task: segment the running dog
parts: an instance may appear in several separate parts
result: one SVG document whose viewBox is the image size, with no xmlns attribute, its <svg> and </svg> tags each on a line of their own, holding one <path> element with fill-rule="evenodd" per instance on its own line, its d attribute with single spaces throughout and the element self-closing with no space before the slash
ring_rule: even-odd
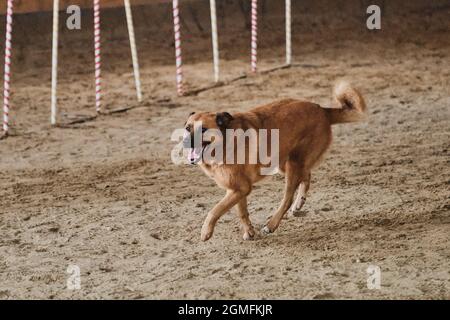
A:
<svg viewBox="0 0 450 320">
<path fill-rule="evenodd" d="M 230 164 L 216 161 L 207 162 L 202 160 L 211 143 L 208 139 L 202 139 L 201 144 L 194 145 L 195 122 L 201 121 L 202 127 L 200 134 L 203 138 L 209 129 L 215 129 L 225 133 L 229 129 L 254 129 L 279 130 L 278 170 L 285 175 L 285 185 L 284 196 L 278 209 L 267 221 L 261 231 L 266 234 L 274 232 L 289 209 L 293 212 L 299 211 L 305 202 L 311 179 L 311 170 L 317 166 L 332 142 L 332 125 L 336 124 L 362 121 L 366 115 L 366 104 L 360 92 L 344 81 L 337 83 L 333 91 L 334 104 L 332 108 L 324 108 L 314 103 L 298 100 L 288 99 L 257 107 L 249 111 L 232 114 L 225 112 L 213 113 L 209 112 L 201 113 L 191 113 L 186 121 L 185 128 L 184 146 L 189 149 L 189 161 L 193 164 L 198 163 L 205 173 L 214 180 L 218 186 L 226 190 L 226 195 L 207 215 L 201 230 L 201 240 L 206 241 L 212 237 L 215 225 L 219 218 L 236 205 L 238 214 L 244 231 L 243 240 L 251 240 L 255 234 L 247 208 L 247 198 L 251 191 L 254 184 L 268 176 L 261 174 L 261 169 L 264 165 L 257 163 Z M 236 157 L 238 151 L 235 147 L 232 151 Z M 249 147 L 244 150 L 249 153 Z M 227 149 L 225 142 L 223 149 Z M 297 190 L 298 194 L 293 200 Z"/>
</svg>

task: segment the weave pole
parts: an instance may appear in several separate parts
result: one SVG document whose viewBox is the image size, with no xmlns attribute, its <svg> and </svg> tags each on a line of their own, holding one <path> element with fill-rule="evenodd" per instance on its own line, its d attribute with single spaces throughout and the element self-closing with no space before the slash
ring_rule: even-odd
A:
<svg viewBox="0 0 450 320">
<path fill-rule="evenodd" d="M 285 0 L 286 10 L 286 63 L 287 65 L 291 65 L 292 61 L 292 50 L 291 29 L 291 0 Z"/>
<path fill-rule="evenodd" d="M 257 0 L 251 0 L 251 70 L 254 74 L 257 70 Z"/>
<path fill-rule="evenodd" d="M 130 0 L 124 0 L 128 30 L 129 34 L 130 46 L 132 58 L 133 67 L 135 82 L 137 98 L 140 103 L 142 101 L 142 97 L 141 84 L 139 66 L 136 45 L 134 29 L 132 13 L 130 4 Z"/>
<path fill-rule="evenodd" d="M 100 0 L 93 0 L 94 8 L 94 34 L 95 68 L 95 84 L 96 106 L 96 112 L 99 113 L 101 109 L 101 48 L 100 25 Z"/>
<path fill-rule="evenodd" d="M 52 72 L 51 95 L 51 125 L 56 125 L 57 96 L 57 80 L 58 58 L 58 33 L 59 11 L 59 0 L 53 0 L 53 23 L 52 46 Z"/>
<path fill-rule="evenodd" d="M 3 118 L 3 126 L 4 136 L 7 136 L 9 128 L 9 109 L 10 87 L 11 58 L 12 54 L 11 51 L 12 47 L 11 43 L 12 37 L 13 8 L 13 0 L 7 0 L 6 25 L 6 29 L 5 52 L 4 79 L 4 95 Z"/>
<path fill-rule="evenodd" d="M 180 29 L 179 8 L 178 6 L 179 2 L 178 0 L 173 0 L 173 18 L 174 28 L 175 46 L 176 68 L 176 76 L 177 92 L 179 96 L 183 95 L 183 83 L 182 62 L 181 39 Z"/>
<path fill-rule="evenodd" d="M 218 44 L 217 23 L 216 4 L 216 0 L 210 0 L 211 22 L 212 41 L 213 51 L 214 74 L 214 78 L 215 82 L 219 82 L 219 49 Z"/>
</svg>

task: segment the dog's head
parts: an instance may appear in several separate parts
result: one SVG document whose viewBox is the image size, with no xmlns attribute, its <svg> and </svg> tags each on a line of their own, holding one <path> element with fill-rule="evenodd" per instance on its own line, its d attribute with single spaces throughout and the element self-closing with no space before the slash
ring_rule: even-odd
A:
<svg viewBox="0 0 450 320">
<path fill-rule="evenodd" d="M 215 129 L 223 132 L 226 128 L 228 128 L 233 118 L 228 112 L 212 113 L 198 113 L 192 112 L 189 116 L 185 124 L 185 131 L 183 141 L 183 147 L 189 150 L 188 159 L 192 165 L 199 162 L 202 158 L 204 151 L 212 141 L 208 137 L 204 137 L 205 133 L 210 129 Z"/>
</svg>

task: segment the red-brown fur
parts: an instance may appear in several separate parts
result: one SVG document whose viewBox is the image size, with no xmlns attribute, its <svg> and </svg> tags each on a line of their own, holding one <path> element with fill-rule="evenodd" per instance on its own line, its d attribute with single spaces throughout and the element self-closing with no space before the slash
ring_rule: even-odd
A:
<svg viewBox="0 0 450 320">
<path fill-rule="evenodd" d="M 345 82 L 341 82 L 335 88 L 333 96 L 339 108 L 325 108 L 310 102 L 288 99 L 255 108 L 247 112 L 236 113 L 232 115 L 232 120 L 226 121 L 225 126 L 218 126 L 218 118 L 221 114 L 211 113 L 191 114 L 186 123 L 187 126 L 192 126 L 195 121 L 202 121 L 202 125 L 206 128 L 227 129 L 279 129 L 279 169 L 286 175 L 286 182 L 284 196 L 279 208 L 268 220 L 262 232 L 270 233 L 275 231 L 289 208 L 295 211 L 299 210 L 303 204 L 309 187 L 311 171 L 318 164 L 331 143 L 332 139 L 331 125 L 338 123 L 353 122 L 363 119 L 366 111 L 366 105 L 360 93 Z M 261 164 L 247 164 L 200 163 L 201 167 L 206 174 L 216 181 L 218 185 L 227 191 L 225 196 L 208 214 L 203 225 L 201 233 L 201 238 L 204 242 L 212 236 L 215 225 L 219 218 L 237 204 L 239 216 L 244 229 L 244 239 L 251 239 L 255 233 L 249 217 L 247 206 L 247 197 L 250 193 L 254 184 L 267 176 L 260 175 Z M 294 203 L 294 196 L 297 189 L 298 195 Z"/>
</svg>

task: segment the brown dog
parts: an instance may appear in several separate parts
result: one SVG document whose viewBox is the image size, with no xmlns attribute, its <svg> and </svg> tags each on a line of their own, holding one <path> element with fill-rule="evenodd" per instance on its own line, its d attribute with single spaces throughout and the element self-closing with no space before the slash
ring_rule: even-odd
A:
<svg viewBox="0 0 450 320">
<path fill-rule="evenodd" d="M 186 132 L 184 142 L 190 150 L 190 161 L 195 163 L 203 158 L 203 154 L 211 142 L 206 139 L 197 147 L 193 145 L 194 135 L 194 122 L 201 121 L 203 130 L 200 134 L 204 136 L 209 129 L 217 129 L 224 132 L 228 129 L 257 129 L 279 129 L 278 170 L 285 174 L 285 190 L 283 199 L 278 209 L 268 220 L 262 231 L 266 233 L 274 232 L 289 209 L 294 212 L 300 210 L 306 199 L 306 195 L 310 185 L 311 171 L 318 163 L 330 145 L 332 138 L 331 125 L 335 124 L 360 121 L 365 117 L 366 107 L 362 94 L 345 82 L 340 82 L 335 88 L 333 96 L 338 108 L 325 108 L 310 102 L 288 99 L 255 108 L 247 112 L 236 113 L 232 115 L 226 112 L 218 113 L 191 113 L 185 125 Z M 203 161 L 200 165 L 204 172 L 215 181 L 222 188 L 226 189 L 226 195 L 207 215 L 201 231 L 201 238 L 204 242 L 212 236 L 215 225 L 219 218 L 236 205 L 244 231 L 243 239 L 247 240 L 253 238 L 255 233 L 250 220 L 247 208 L 247 197 L 250 193 L 254 184 L 265 177 L 260 170 L 264 165 L 257 163 L 230 164 L 214 161 L 209 162 Z M 236 157 L 238 152 L 235 147 L 232 151 Z M 298 194 L 294 202 L 294 196 L 297 189 Z M 245 152 L 251 152 L 247 146 Z M 223 149 L 227 149 L 226 142 Z"/>
</svg>

